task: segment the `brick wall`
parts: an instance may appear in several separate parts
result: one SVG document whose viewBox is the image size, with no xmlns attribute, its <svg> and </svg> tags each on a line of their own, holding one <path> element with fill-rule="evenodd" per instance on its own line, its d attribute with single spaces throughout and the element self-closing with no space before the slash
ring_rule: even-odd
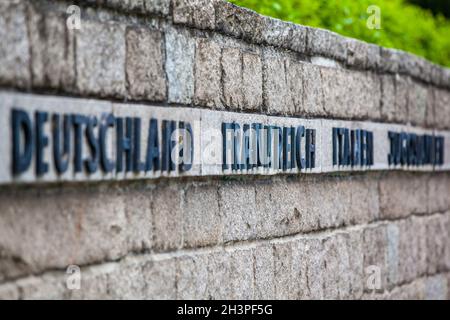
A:
<svg viewBox="0 0 450 320">
<path fill-rule="evenodd" d="M 0 298 L 258 298 L 327 299 L 450 298 L 450 174 L 446 172 L 379 172 L 301 175 L 162 178 L 157 180 L 35 185 L 9 185 L 0 187 Z M 131 0 L 73 1 L 82 8 L 81 30 L 66 29 L 66 9 L 73 2 L 50 0 L 0 2 L 0 90 L 43 95 L 91 98 L 97 101 L 123 101 L 167 107 L 189 107 L 295 117 L 364 120 L 412 125 L 429 129 L 450 129 L 450 71 L 410 54 L 342 37 L 328 31 L 296 25 L 261 16 L 219 0 Z M 79 265 L 82 273 L 82 290 L 67 290 L 67 265 Z M 379 267 L 381 286 L 375 291 L 368 284 L 370 266 Z"/>
</svg>

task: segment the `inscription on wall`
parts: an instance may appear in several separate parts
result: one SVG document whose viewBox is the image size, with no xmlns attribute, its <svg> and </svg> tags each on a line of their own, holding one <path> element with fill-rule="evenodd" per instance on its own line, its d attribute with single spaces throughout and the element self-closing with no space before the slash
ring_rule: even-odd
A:
<svg viewBox="0 0 450 320">
<path fill-rule="evenodd" d="M 309 173 L 368 170 L 450 170 L 450 163 L 446 157 L 450 132 L 435 132 L 413 127 L 367 122 L 336 121 L 325 119 L 310 120 L 298 118 L 288 118 L 185 108 L 116 104 L 100 101 L 2 93 L 1 98 L 1 120 L 0 127 L 3 143 L 0 148 L 0 183 L 153 178 L 163 176 L 246 174 Z"/>
</svg>

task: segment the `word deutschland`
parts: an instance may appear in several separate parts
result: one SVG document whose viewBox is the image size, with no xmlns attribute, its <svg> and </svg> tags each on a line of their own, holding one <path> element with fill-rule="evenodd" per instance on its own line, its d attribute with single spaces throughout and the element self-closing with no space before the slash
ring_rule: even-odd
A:
<svg viewBox="0 0 450 320">
<path fill-rule="evenodd" d="M 40 177 L 49 171 L 49 165 L 44 159 L 44 153 L 51 143 L 52 155 L 54 166 L 58 174 L 64 174 L 69 168 L 70 161 L 73 161 L 73 169 L 75 173 L 86 171 L 89 175 L 101 170 L 106 173 L 115 171 L 122 172 L 175 171 L 177 165 L 180 171 L 191 171 L 194 148 L 191 123 L 163 120 L 160 127 L 157 119 L 149 119 L 148 132 L 142 133 L 142 119 L 135 117 L 116 117 L 109 113 L 100 118 L 93 116 L 86 116 L 79 114 L 72 114 L 68 115 L 54 114 L 50 117 L 49 113 L 36 111 L 33 118 L 25 111 L 14 109 L 12 113 L 12 151 L 13 155 L 12 168 L 14 175 L 18 175 L 28 170 L 34 157 L 36 174 Z M 109 141 L 112 133 L 115 133 L 115 158 L 111 156 Z M 43 129 L 47 122 L 51 122 L 51 134 L 46 134 Z M 141 141 L 145 133 L 147 137 L 147 145 L 145 149 L 141 149 Z M 176 140 L 175 136 L 183 141 L 175 150 Z M 142 154 L 145 153 L 145 161 L 141 161 Z M 83 146 L 87 148 L 87 152 L 83 150 Z M 177 164 L 175 159 L 179 159 Z"/>
</svg>

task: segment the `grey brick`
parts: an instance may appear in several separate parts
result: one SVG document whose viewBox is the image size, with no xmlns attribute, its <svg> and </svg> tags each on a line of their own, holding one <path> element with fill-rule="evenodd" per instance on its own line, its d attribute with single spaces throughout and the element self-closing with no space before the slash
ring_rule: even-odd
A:
<svg viewBox="0 0 450 320">
<path fill-rule="evenodd" d="M 195 48 L 195 41 L 188 32 L 170 28 L 166 34 L 166 70 L 169 88 L 169 102 L 178 103 L 191 104 L 194 93 L 194 70 Z"/>
<path fill-rule="evenodd" d="M 63 299 L 67 294 L 67 290 L 65 281 L 62 276 L 49 275 L 45 275 L 40 277 L 30 277 L 18 280 L 17 285 L 19 288 L 20 295 L 20 299 L 27 300 L 46 300 Z"/>
<path fill-rule="evenodd" d="M 130 96 L 135 99 L 143 99 L 157 101 L 162 101 L 166 99 L 166 93 L 167 89 L 166 82 L 166 76 L 164 70 L 164 63 L 162 41 L 163 37 L 160 31 L 152 31 L 142 28 L 128 28 L 126 32 L 127 53 L 126 62 L 126 71 L 128 84 L 128 88 Z"/>
<path fill-rule="evenodd" d="M 95 94 L 101 96 L 105 96 L 124 97 L 126 84 L 125 73 L 125 60 L 126 56 L 125 39 L 125 28 L 121 25 L 110 23 L 102 23 L 90 21 L 85 21 L 81 30 L 77 32 L 76 41 L 76 52 L 77 86 L 79 91 L 83 94 Z"/>
<path fill-rule="evenodd" d="M 273 181 L 262 181 L 257 183 L 256 188 L 256 194 L 257 230 L 258 237 L 268 237 L 281 236 L 296 233 L 300 230 L 313 228 L 311 224 L 315 222 L 309 220 L 314 213 L 307 211 L 313 207 L 308 203 L 303 202 L 308 198 L 304 191 L 304 187 L 299 184 L 291 184 L 283 183 L 283 180 L 277 180 Z"/>
<path fill-rule="evenodd" d="M 404 116 L 397 112 L 396 111 L 396 95 L 395 76 L 389 75 L 380 75 L 381 85 L 381 119 L 389 121 L 394 121 Z"/>
<path fill-rule="evenodd" d="M 243 94 L 243 108 L 250 110 L 258 110 L 262 107 L 263 91 L 262 66 L 261 57 L 257 54 L 243 52 L 243 82 L 242 86 Z"/>
<path fill-rule="evenodd" d="M 324 108 L 328 115 L 340 117 L 364 118 L 368 117 L 376 121 L 380 116 L 380 110 L 381 88 L 379 78 L 375 75 L 371 73 L 357 72 L 353 72 L 330 68 L 322 68 L 321 71 L 324 90 Z"/>
<path fill-rule="evenodd" d="M 253 253 L 251 249 L 240 249 L 236 250 L 234 249 L 230 253 L 230 275 L 231 285 L 233 289 L 233 294 L 231 297 L 232 299 L 243 300 L 248 300 L 253 299 L 254 293 L 254 276 Z"/>
<path fill-rule="evenodd" d="M 387 258 L 388 258 L 387 280 L 389 287 L 395 286 L 399 281 L 400 277 L 399 272 L 399 263 L 400 256 L 399 252 L 400 246 L 400 229 L 398 225 L 394 223 L 391 223 L 386 226 L 387 230 L 388 245 Z"/>
<path fill-rule="evenodd" d="M 233 283 L 232 279 L 238 275 L 231 274 L 230 270 L 231 258 L 229 252 L 221 251 L 208 255 L 208 278 L 207 295 L 208 299 L 218 300 L 223 299 L 230 299 L 233 297 L 234 293 Z"/>
<path fill-rule="evenodd" d="M 193 27 L 201 29 L 215 29 L 215 0 L 172 0 L 173 14 L 173 19 L 174 23 L 178 24 L 182 24 Z"/>
<path fill-rule="evenodd" d="M 232 241 L 253 239 L 261 235 L 257 234 L 258 214 L 256 210 L 256 200 L 255 187 L 251 184 L 225 183 L 220 186 L 219 191 L 220 210 L 223 221 L 223 237 L 225 242 Z"/>
<path fill-rule="evenodd" d="M 23 3 L 3 3 L 1 8 L 0 17 L 0 37 L 2 41 L 0 48 L 0 63 L 2 67 L 0 69 L 0 84 L 6 84 L 21 87 L 28 87 L 30 83 L 30 66 L 29 41 L 27 33 L 27 25 L 24 6 Z"/>
<path fill-rule="evenodd" d="M 243 63 L 242 56 L 239 48 L 224 48 L 222 55 L 222 67 L 224 103 L 227 107 L 235 109 L 239 109 L 243 107 Z"/>
<path fill-rule="evenodd" d="M 405 122 L 407 121 L 408 107 L 408 81 L 402 77 L 397 74 L 395 77 L 395 111 L 397 115 L 395 118 L 396 121 Z"/>
<path fill-rule="evenodd" d="M 74 45 L 75 33 L 66 27 L 66 18 L 53 12 L 49 12 L 43 13 L 35 10 L 33 6 L 28 6 L 28 12 L 29 18 L 28 23 L 30 29 L 35 31 L 29 33 L 30 37 L 31 67 L 33 86 L 48 87 L 56 89 L 61 89 L 69 91 L 73 90 L 75 85 L 75 56 Z"/>
<path fill-rule="evenodd" d="M 344 294 L 344 299 L 361 299 L 364 289 L 365 282 L 366 280 L 364 276 L 364 263 L 363 230 L 353 230 L 346 234 L 346 243 L 349 254 L 349 266 L 348 273 L 346 278 L 349 283 L 349 290 L 345 296 Z"/>
<path fill-rule="evenodd" d="M 124 191 L 119 195 L 123 198 L 125 210 L 126 224 L 127 249 L 131 251 L 141 251 L 153 248 L 153 239 L 154 235 L 152 221 L 155 218 L 152 218 L 151 197 L 149 197 L 150 190 L 141 190 L 134 188 Z"/>
<path fill-rule="evenodd" d="M 354 39 L 348 39 L 347 43 L 347 62 L 346 60 L 347 65 L 353 67 L 363 69 L 367 68 L 367 63 L 369 51 L 369 47 L 367 43 Z"/>
<path fill-rule="evenodd" d="M 425 288 L 424 279 L 422 278 L 409 283 L 392 289 L 392 291 L 386 293 L 383 299 L 392 300 L 423 300 L 425 297 Z"/>
<path fill-rule="evenodd" d="M 175 185 L 169 184 L 171 185 L 160 185 L 152 191 L 152 201 L 151 205 L 153 217 L 154 245 L 155 249 L 160 250 L 177 249 L 181 247 L 183 243 L 183 216 L 182 191 Z"/>
<path fill-rule="evenodd" d="M 383 119 L 389 121 L 402 122 L 406 123 L 408 120 L 408 99 L 411 91 L 407 79 L 398 75 L 383 75 L 380 77 L 382 90 L 381 97 L 381 115 Z"/>
<path fill-rule="evenodd" d="M 224 100 L 224 104 L 228 107 L 235 109 L 242 109 L 255 110 L 260 108 L 262 104 L 262 64 L 259 55 L 246 52 L 242 52 L 237 48 L 224 48 L 222 55 L 222 75 Z"/>
<path fill-rule="evenodd" d="M 408 94 L 408 121 L 413 124 L 425 126 L 428 108 L 432 108 L 432 105 L 429 104 L 428 90 L 426 86 L 417 83 L 417 82 L 410 80 L 408 87 L 409 87 Z"/>
<path fill-rule="evenodd" d="M 264 103 L 270 113 L 283 114 L 293 114 L 295 111 L 295 107 L 292 100 L 288 84 L 287 85 L 286 66 L 286 58 L 274 55 L 266 54 L 264 61 L 263 77 L 264 85 Z"/>
<path fill-rule="evenodd" d="M 378 45 L 372 44 L 366 44 L 368 48 L 367 61 L 367 68 L 376 71 L 380 69 L 381 59 L 381 49 Z"/>
<path fill-rule="evenodd" d="M 197 254 L 192 256 L 184 256 L 178 259 L 177 260 L 177 299 L 204 299 L 208 298 L 207 294 L 208 286 L 208 254 Z"/>
<path fill-rule="evenodd" d="M 300 239 L 292 243 L 292 280 L 291 288 L 293 298 L 300 299 L 324 299 L 324 283 L 325 279 L 324 270 L 324 249 L 322 239 L 316 238 L 310 238 L 308 239 Z"/>
<path fill-rule="evenodd" d="M 107 279 L 108 286 L 107 287 L 108 298 L 111 299 L 133 300 L 145 298 L 148 293 L 143 290 L 156 286 L 158 281 L 161 281 L 157 275 L 156 281 L 150 282 L 146 282 L 145 280 L 146 273 L 149 272 L 147 268 L 152 262 L 143 263 L 142 259 L 140 258 L 123 259 L 116 267 L 113 271 L 107 274 L 108 278 Z M 147 298 L 153 298 L 151 295 Z M 142 268 L 144 264 L 146 268 Z"/>
<path fill-rule="evenodd" d="M 400 283 L 409 282 L 426 273 L 427 254 L 426 241 L 426 231 L 423 219 L 414 218 L 401 221 L 395 224 L 399 227 L 398 270 L 398 280 Z"/>
<path fill-rule="evenodd" d="M 323 242 L 323 253 L 324 299 L 353 299 L 358 298 L 362 295 L 363 287 L 363 257 L 361 233 L 349 233 L 337 233 L 325 238 Z"/>
<path fill-rule="evenodd" d="M 239 7 L 226 1 L 216 1 L 215 5 L 216 9 L 216 30 L 235 37 L 244 39 L 252 42 L 261 43 L 262 41 L 262 34 L 265 27 L 265 22 L 263 17 L 255 12 L 248 9 Z"/>
<path fill-rule="evenodd" d="M 372 271 L 368 268 L 376 267 L 380 269 L 381 283 L 381 287 L 382 289 L 386 288 L 389 271 L 388 239 L 386 226 L 381 225 L 379 226 L 370 226 L 364 229 L 363 234 L 363 262 L 365 275 L 370 276 L 367 271 Z M 368 286 L 369 282 L 367 282 L 364 287 L 364 291 L 375 291 L 374 289 Z"/>
<path fill-rule="evenodd" d="M 380 181 L 380 216 L 383 218 L 396 218 L 405 217 L 412 214 L 422 214 L 427 212 L 427 184 L 422 181 L 427 176 L 424 174 L 400 173 L 394 173 L 392 172 L 382 177 Z"/>
<path fill-rule="evenodd" d="M 194 101 L 196 105 L 220 108 L 222 107 L 221 96 L 221 49 L 220 45 L 210 40 L 204 39 L 198 39 L 196 47 L 195 72 L 195 97 Z"/>
<path fill-rule="evenodd" d="M 19 298 L 19 294 L 18 287 L 13 283 L 7 283 L 5 284 L 1 284 L 0 287 L 0 300 L 18 300 Z"/>
<path fill-rule="evenodd" d="M 174 259 L 150 261 L 143 264 L 142 271 L 145 285 L 144 294 L 145 299 L 166 300 L 172 300 L 176 299 L 176 260 Z"/>
<path fill-rule="evenodd" d="M 265 22 L 265 26 L 262 32 L 262 37 L 263 41 L 267 44 L 275 47 L 279 47 L 287 49 L 292 50 L 299 53 L 306 53 L 306 39 L 307 29 L 306 27 L 268 17 L 264 17 Z"/>
<path fill-rule="evenodd" d="M 431 277 L 427 277 L 425 281 L 425 298 L 428 300 L 446 300 L 448 296 L 448 290 L 447 280 L 444 275 L 438 275 Z"/>
<path fill-rule="evenodd" d="M 450 198 L 442 195 L 450 195 L 450 176 L 446 173 L 437 173 L 430 176 L 428 182 L 428 212 L 433 213 L 444 212 L 450 209 Z"/>
<path fill-rule="evenodd" d="M 115 192 L 105 192 L 97 191 L 93 188 L 86 188 L 82 190 L 41 191 L 31 190 L 19 194 L 9 193 L 2 193 L 0 205 L 1 217 L 1 224 L 0 240 L 3 258 L 0 264 L 0 278 L 16 277 L 33 272 L 40 272 L 46 269 L 59 268 L 65 268 L 69 265 L 75 263 L 80 265 L 105 260 L 112 260 L 121 257 L 127 249 L 126 219 L 123 198 Z M 16 241 L 17 234 L 21 234 L 21 241 Z"/>
<path fill-rule="evenodd" d="M 320 67 L 307 63 L 303 63 L 302 65 L 303 77 L 302 75 L 303 93 L 303 98 L 302 107 L 299 109 L 297 109 L 297 113 L 301 116 L 306 115 L 317 116 L 321 116 L 325 115 L 324 104 L 323 85 L 321 76 Z"/>
<path fill-rule="evenodd" d="M 290 241 L 285 243 L 280 243 L 274 244 L 273 248 L 274 262 L 274 277 L 275 295 L 275 299 L 280 300 L 292 299 L 293 292 L 292 271 L 292 245 Z"/>
<path fill-rule="evenodd" d="M 447 215 L 435 215 L 427 218 L 421 223 L 425 224 L 426 234 L 423 235 L 426 241 L 426 253 L 427 257 L 426 265 L 428 274 L 434 274 L 441 271 L 445 271 L 448 264 L 448 258 L 447 253 L 449 245 L 449 236 L 450 232 L 448 228 L 449 223 Z"/>
<path fill-rule="evenodd" d="M 257 247 L 253 250 L 254 260 L 254 275 L 255 279 L 254 290 L 254 299 L 275 299 L 275 277 L 273 248 L 272 245 L 263 245 Z"/>
<path fill-rule="evenodd" d="M 401 51 L 393 49 L 381 47 L 380 56 L 380 70 L 384 72 L 395 73 L 399 72 L 399 67 L 401 56 Z"/>
<path fill-rule="evenodd" d="M 81 286 L 80 290 L 70 290 L 67 294 L 69 299 L 79 300 L 83 299 L 84 300 L 93 299 L 102 300 L 111 299 L 111 288 L 117 280 L 118 264 L 116 263 L 105 263 L 86 268 L 81 268 Z"/>
<path fill-rule="evenodd" d="M 170 7 L 171 0 L 143 0 L 144 2 L 144 8 L 145 12 L 156 14 L 164 16 L 168 16 L 169 15 Z"/>
<path fill-rule="evenodd" d="M 219 212 L 217 186 L 214 184 L 203 184 L 199 185 L 189 186 L 185 192 L 183 206 L 184 231 L 183 232 L 184 245 L 188 247 L 203 246 L 219 243 L 222 239 L 222 220 Z"/>
<path fill-rule="evenodd" d="M 302 80 L 303 72 L 302 64 L 290 59 L 286 61 L 286 75 L 288 88 L 292 103 L 296 111 L 302 110 L 303 104 L 303 78 Z"/>
<path fill-rule="evenodd" d="M 327 30 L 316 28 L 307 27 L 307 51 L 310 55 L 315 56 L 323 56 L 335 59 L 339 61 L 346 61 L 347 57 L 347 39 L 333 32 Z"/>
<path fill-rule="evenodd" d="M 435 106 L 434 104 L 435 118 L 436 126 L 443 129 L 446 128 L 450 128 L 450 92 L 446 90 L 442 89 L 435 89 L 434 94 L 434 98 Z"/>
</svg>

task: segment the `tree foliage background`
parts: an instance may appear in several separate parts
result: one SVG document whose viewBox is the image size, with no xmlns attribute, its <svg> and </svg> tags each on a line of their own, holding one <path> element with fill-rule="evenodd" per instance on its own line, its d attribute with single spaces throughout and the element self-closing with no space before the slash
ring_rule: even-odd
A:
<svg viewBox="0 0 450 320">
<path fill-rule="evenodd" d="M 450 67 L 450 21 L 446 17 L 449 0 L 412 0 L 408 2 L 404 0 L 229 0 L 235 4 L 255 10 L 259 13 L 295 23 L 328 29 L 343 35 L 360 39 L 387 47 L 397 48 L 417 54 L 439 64 Z M 367 27 L 367 19 L 374 13 L 367 10 L 372 5 L 379 6 L 381 15 L 381 29 L 371 29 Z M 422 8 L 414 3 L 421 4 Z"/>
</svg>

